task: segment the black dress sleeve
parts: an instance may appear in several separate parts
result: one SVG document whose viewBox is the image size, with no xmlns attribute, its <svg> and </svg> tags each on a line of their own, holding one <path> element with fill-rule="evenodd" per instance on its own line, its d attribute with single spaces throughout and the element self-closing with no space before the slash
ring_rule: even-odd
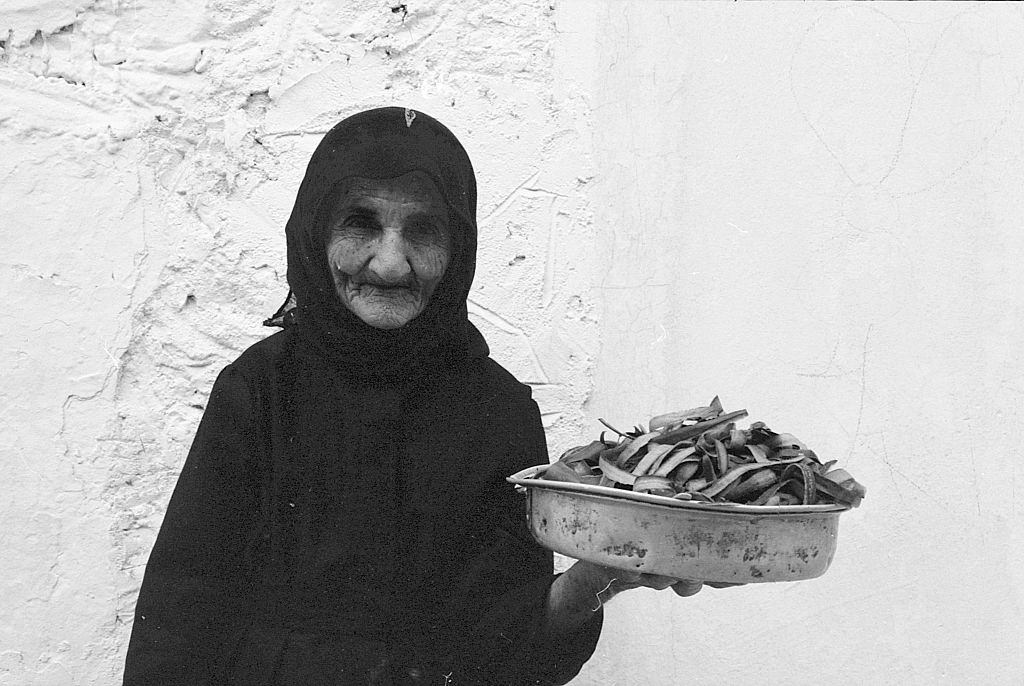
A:
<svg viewBox="0 0 1024 686">
<path fill-rule="evenodd" d="M 229 365 L 218 377 L 186 461 L 175 488 L 145 571 L 136 610 L 124 673 L 124 686 L 198 686 L 209 684 L 230 635 L 248 622 L 247 592 L 252 584 L 252 549 L 259 544 L 259 488 L 254 466 L 257 462 L 256 422 L 251 392 L 240 373 Z"/>
<path fill-rule="evenodd" d="M 548 594 L 554 579 L 552 553 L 538 545 L 529 531 L 523 497 L 503 478 L 514 471 L 547 461 L 547 452 L 537 404 L 530 400 L 530 416 L 524 427 L 530 451 L 520 459 L 517 468 L 496 477 L 494 489 L 489 496 L 497 505 L 495 514 L 499 522 L 493 544 L 476 558 L 457 582 L 451 617 L 477 617 L 464 626 L 463 648 L 455 662 L 454 684 L 555 686 L 568 683 L 592 655 L 601 633 L 603 613 L 596 601 L 592 618 L 575 632 L 555 634 L 546 632 Z"/>
</svg>

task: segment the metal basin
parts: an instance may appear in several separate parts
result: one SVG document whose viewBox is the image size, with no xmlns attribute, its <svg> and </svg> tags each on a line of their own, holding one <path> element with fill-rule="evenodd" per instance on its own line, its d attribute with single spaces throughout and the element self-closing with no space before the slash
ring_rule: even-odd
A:
<svg viewBox="0 0 1024 686">
<path fill-rule="evenodd" d="M 690 502 L 618 489 L 582 484 L 535 479 L 547 466 L 542 465 L 514 474 L 507 480 L 525 491 L 531 532 L 541 546 L 571 557 L 610 567 L 685 579 L 743 583 L 805 580 L 821 576 L 828 568 L 836 550 L 839 514 L 849 509 L 841 505 L 767 506 Z"/>
</svg>

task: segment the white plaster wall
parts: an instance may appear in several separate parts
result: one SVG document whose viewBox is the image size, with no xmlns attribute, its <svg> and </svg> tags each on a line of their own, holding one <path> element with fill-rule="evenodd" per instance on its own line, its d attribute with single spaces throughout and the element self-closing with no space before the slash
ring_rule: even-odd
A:
<svg viewBox="0 0 1024 686">
<path fill-rule="evenodd" d="M 822 455 L 841 460 L 870 490 L 861 508 L 843 515 L 838 553 L 828 574 L 815 581 L 705 592 L 681 603 L 652 592 L 613 604 L 598 653 L 576 682 L 601 685 L 634 673 L 636 684 L 1024 684 L 1024 474 L 1013 434 L 1024 418 L 1024 280 L 1022 84 L 1024 77 L 1024 15 L 1019 4 L 762 4 L 614 3 L 596 12 L 594 34 L 603 37 L 587 87 L 592 113 L 596 245 L 608 268 L 593 285 L 601 334 L 588 413 L 622 422 L 720 393 L 724 402 L 804 439 Z"/>
<path fill-rule="evenodd" d="M 573 684 L 778 683 L 1021 683 L 1024 541 L 1011 432 L 1021 419 L 1022 200 L 1021 80 L 1024 75 L 1024 16 L 1018 6 L 519 2 L 397 2 L 7 0 L 0 19 L 0 195 L 3 292 L 0 409 L 5 477 L 0 488 L 0 684 L 116 684 L 143 566 L 214 376 L 220 368 L 267 331 L 258 325 L 284 294 L 283 224 L 310 151 L 329 126 L 351 112 L 384 104 L 407 104 L 436 115 L 461 137 L 476 165 L 480 182 L 481 252 L 471 311 L 501 361 L 536 389 L 554 454 L 596 432 L 598 415 L 626 424 L 716 395 L 842 461 L 870 490 L 862 509 L 844 515 L 839 554 L 822 580 L 704 592 L 689 600 L 639 590 L 612 603 L 598 653 Z"/>
</svg>

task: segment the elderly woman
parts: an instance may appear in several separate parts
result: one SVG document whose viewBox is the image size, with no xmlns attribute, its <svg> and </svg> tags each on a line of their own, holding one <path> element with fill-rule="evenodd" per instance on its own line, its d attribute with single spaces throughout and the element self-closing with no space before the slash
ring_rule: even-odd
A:
<svg viewBox="0 0 1024 686">
<path fill-rule="evenodd" d="M 444 126 L 423 113 L 389 107 L 357 114 L 331 129 L 312 156 L 286 228 L 290 298 L 274 320 L 284 330 L 252 346 L 219 374 L 148 563 L 137 607 L 124 677 L 125 685 L 276 684 L 563 684 L 572 678 L 591 655 L 601 631 L 600 604 L 619 590 L 640 585 L 666 587 L 674 580 L 630 577 L 579 562 L 561 576 L 553 575 L 551 555 L 533 543 L 526 529 L 522 503 L 502 477 L 548 459 L 539 413 L 528 388 L 488 357 L 487 344 L 468 320 L 466 303 L 474 272 L 476 245 L 476 188 L 472 165 L 462 146 Z M 680 596 L 697 592 L 701 584 L 676 583 Z"/>
</svg>

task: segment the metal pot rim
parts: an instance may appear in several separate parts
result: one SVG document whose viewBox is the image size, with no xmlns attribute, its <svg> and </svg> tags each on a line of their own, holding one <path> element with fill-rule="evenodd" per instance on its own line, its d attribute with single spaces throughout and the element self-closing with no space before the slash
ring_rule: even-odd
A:
<svg viewBox="0 0 1024 686">
<path fill-rule="evenodd" d="M 530 489 L 541 489 L 632 501 L 649 506 L 683 509 L 702 512 L 713 512 L 727 514 L 762 515 L 787 514 L 840 513 L 849 510 L 849 506 L 834 504 L 806 505 L 787 505 L 769 506 L 726 503 L 712 503 L 682 500 L 645 493 L 639 493 L 628 490 L 587 484 L 537 479 L 537 475 L 546 470 L 549 465 L 537 465 L 520 471 L 506 478 L 508 482 L 523 490 Z"/>
</svg>

